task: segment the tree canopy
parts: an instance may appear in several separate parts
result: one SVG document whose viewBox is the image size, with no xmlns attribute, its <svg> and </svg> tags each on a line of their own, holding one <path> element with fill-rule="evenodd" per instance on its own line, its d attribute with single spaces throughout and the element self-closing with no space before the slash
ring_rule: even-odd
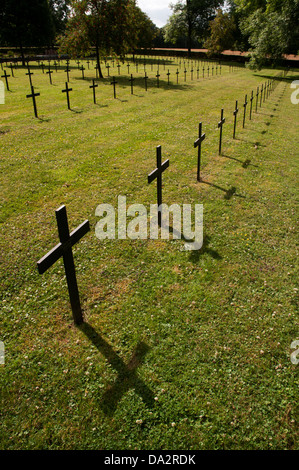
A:
<svg viewBox="0 0 299 470">
<path fill-rule="evenodd" d="M 83 56 L 90 52 L 91 47 L 95 47 L 98 69 L 101 77 L 100 54 L 107 55 L 113 52 L 118 55 L 124 55 L 127 51 L 132 51 L 139 46 L 150 46 L 155 32 L 155 27 L 146 14 L 141 11 L 135 4 L 134 0 L 71 0 L 72 14 L 67 24 L 65 34 L 59 38 L 60 52 L 68 52 L 72 55 Z"/>
</svg>

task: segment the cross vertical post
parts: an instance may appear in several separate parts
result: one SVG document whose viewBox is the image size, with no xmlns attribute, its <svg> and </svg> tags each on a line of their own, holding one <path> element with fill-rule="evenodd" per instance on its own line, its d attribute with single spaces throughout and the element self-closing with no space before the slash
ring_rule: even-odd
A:
<svg viewBox="0 0 299 470">
<path fill-rule="evenodd" d="M 131 86 L 131 94 L 133 94 L 133 83 L 135 79 L 134 79 L 132 74 L 131 73 L 131 78 L 129 79 Z"/>
<path fill-rule="evenodd" d="M 145 81 L 145 89 L 147 92 L 147 81 L 148 77 L 146 71 L 145 73 L 144 79 Z"/>
<path fill-rule="evenodd" d="M 51 85 L 52 85 L 52 81 L 51 74 L 54 72 L 50 70 L 50 66 L 49 69 L 46 73 L 49 74 L 49 80 Z"/>
<path fill-rule="evenodd" d="M 246 113 L 247 103 L 248 105 L 247 98 L 247 93 L 245 96 L 245 101 L 243 105 L 244 109 L 243 120 L 243 129 L 245 126 Z"/>
<path fill-rule="evenodd" d="M 157 77 L 157 86 L 159 89 L 159 76 L 160 78 L 159 70 L 157 70 L 156 79 Z"/>
<path fill-rule="evenodd" d="M 200 122 L 199 125 L 199 135 L 198 139 L 194 142 L 194 148 L 198 147 L 198 156 L 197 175 L 197 181 L 200 182 L 200 177 L 201 159 L 201 144 L 202 142 L 205 138 L 205 134 L 206 133 L 202 134 L 202 122 Z"/>
<path fill-rule="evenodd" d="M 235 109 L 233 113 L 234 117 L 234 123 L 233 138 L 235 139 L 236 128 L 237 120 L 237 115 L 239 110 L 238 107 L 238 100 L 236 100 L 236 102 Z"/>
<path fill-rule="evenodd" d="M 36 118 L 38 117 L 37 112 L 36 102 L 35 98 L 36 96 L 40 96 L 40 93 L 34 93 L 34 88 L 35 87 L 31 86 L 31 94 L 25 96 L 28 98 L 32 97 L 33 102 L 34 112 Z"/>
<path fill-rule="evenodd" d="M 169 159 L 165 160 L 162 164 L 161 161 L 161 147 L 160 145 L 156 148 L 157 168 L 151 172 L 148 176 L 148 181 L 149 185 L 154 179 L 157 179 L 157 191 L 158 221 L 158 225 L 161 226 L 162 219 L 162 215 L 161 213 L 162 209 L 161 204 L 162 206 L 162 174 L 169 166 Z"/>
<path fill-rule="evenodd" d="M 70 301 L 73 315 L 74 323 L 80 325 L 83 321 L 83 317 L 81 308 L 78 287 L 72 250 L 72 246 L 77 242 L 90 230 L 89 221 L 87 220 L 71 233 L 69 231 L 68 221 L 67 217 L 66 208 L 63 204 L 60 208 L 55 211 L 60 242 L 49 252 L 37 262 L 38 271 L 41 275 L 61 257 L 63 257 L 64 265 L 68 288 Z"/>
<path fill-rule="evenodd" d="M 95 84 L 95 79 L 92 79 L 92 83 L 94 83 L 88 87 L 93 89 L 93 96 L 94 104 L 96 104 L 96 99 L 95 88 L 98 87 L 98 84 Z"/>
<path fill-rule="evenodd" d="M 65 71 L 67 74 L 67 82 L 69 82 L 69 75 L 70 69 L 68 65 L 67 66 Z"/>
<path fill-rule="evenodd" d="M 219 145 L 219 155 L 221 155 L 222 145 L 222 133 L 223 125 L 225 122 L 225 118 L 223 117 L 224 111 L 224 109 L 222 109 L 221 112 L 221 119 L 218 124 L 218 128 L 220 128 L 220 132 Z"/>
<path fill-rule="evenodd" d="M 257 114 L 258 104 L 259 91 L 259 87 L 257 87 L 256 100 L 256 112 Z"/>
<path fill-rule="evenodd" d="M 9 89 L 8 78 L 9 77 L 11 76 L 7 74 L 6 70 L 4 70 L 4 75 L 0 77 L 2 78 L 5 78 L 7 90 L 10 91 Z"/>
<path fill-rule="evenodd" d="M 29 68 L 28 66 L 28 72 L 25 74 L 29 76 L 30 85 L 32 88 L 32 82 L 31 75 L 33 75 L 32 71 L 31 73 Z"/>
<path fill-rule="evenodd" d="M 251 121 L 252 118 L 252 109 L 254 96 L 253 89 L 251 93 L 250 104 L 250 115 L 249 117 Z"/>
<path fill-rule="evenodd" d="M 260 98 L 260 108 L 262 105 L 263 91 L 263 85 L 262 83 Z"/>
<path fill-rule="evenodd" d="M 114 91 L 114 97 L 116 100 L 116 87 L 115 86 L 117 82 L 116 81 L 114 75 L 113 78 L 113 82 L 112 80 L 111 85 L 113 85 Z"/>
<path fill-rule="evenodd" d="M 68 110 L 69 109 L 71 109 L 70 106 L 69 92 L 72 91 L 72 88 L 68 88 L 68 82 L 65 82 L 65 84 L 66 88 L 61 92 L 66 93 L 67 99 Z"/>
</svg>

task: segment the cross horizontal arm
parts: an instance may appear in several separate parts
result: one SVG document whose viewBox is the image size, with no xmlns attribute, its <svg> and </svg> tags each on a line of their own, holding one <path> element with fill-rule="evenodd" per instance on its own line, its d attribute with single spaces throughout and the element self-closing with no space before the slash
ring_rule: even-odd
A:
<svg viewBox="0 0 299 470">
<path fill-rule="evenodd" d="M 204 133 L 202 136 L 197 139 L 194 143 L 194 148 L 198 146 L 205 138 L 206 134 Z"/>
<path fill-rule="evenodd" d="M 87 220 L 81 224 L 72 232 L 70 234 L 68 241 L 64 243 L 59 243 L 51 250 L 37 262 L 39 274 L 43 274 L 49 268 L 60 258 L 67 249 L 69 249 L 81 239 L 90 229 L 89 221 Z"/>
<path fill-rule="evenodd" d="M 161 166 L 160 168 L 157 168 L 151 172 L 148 176 L 148 183 L 151 183 L 157 176 L 157 175 L 161 173 L 169 167 L 169 159 L 165 161 L 164 161 Z"/>
</svg>

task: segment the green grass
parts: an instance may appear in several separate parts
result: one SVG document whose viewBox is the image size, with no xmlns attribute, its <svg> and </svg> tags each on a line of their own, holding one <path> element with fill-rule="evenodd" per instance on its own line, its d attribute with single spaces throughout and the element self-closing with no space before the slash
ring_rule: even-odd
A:
<svg viewBox="0 0 299 470">
<path fill-rule="evenodd" d="M 110 76 L 98 82 L 97 105 L 93 104 L 90 86 L 94 71 L 85 69 L 87 80 L 81 80 L 81 72 L 72 64 L 70 97 L 72 112 L 66 106 L 64 67 L 53 73 L 51 87 L 47 75 L 32 67 L 39 119 L 34 118 L 26 69 L 18 68 L 9 80 L 11 91 L 6 93 L 6 104 L 1 106 L 0 140 L 1 144 L 1 322 L 0 339 L 5 345 L 5 365 L 0 365 L 1 397 L 0 449 L 192 449 L 296 449 L 298 445 L 296 424 L 298 367 L 290 359 L 292 341 L 298 339 L 297 242 L 298 106 L 292 104 L 290 82 L 298 77 L 298 71 L 290 71 L 284 80 L 278 80 L 274 91 L 242 129 L 243 98 L 280 71 L 272 69 L 255 73 L 243 68 L 230 69 L 223 64 L 221 75 L 191 80 L 190 67 L 185 83 L 182 67 L 177 86 L 175 73 L 179 65 L 170 61 L 164 70 L 160 64 L 160 88 L 156 84 L 156 69 L 147 64 L 148 92 L 144 90 L 143 70 L 129 70 L 136 78 L 133 96 L 124 65 L 120 77 L 116 68 L 110 72 L 118 81 L 115 100 Z M 147 185 L 147 174 L 155 168 L 157 145 L 162 145 L 162 159 L 170 158 L 170 166 L 163 175 L 163 199 L 166 204 L 201 203 L 204 207 L 204 244 L 200 251 L 184 251 L 183 240 L 98 240 L 93 232 L 98 219 L 94 214 L 98 204 L 109 203 L 116 207 L 118 195 L 125 195 L 128 203 L 155 204 L 155 185 Z M 36 262 L 58 242 L 55 211 L 62 204 L 66 205 L 71 230 L 88 218 L 92 229 L 73 249 L 85 322 L 80 328 L 73 325 L 62 261 L 58 262 L 42 276 L 37 273 Z M 193 148 L 201 120 L 206 137 L 202 149 L 202 183 L 196 183 L 197 150 Z M 223 156 L 218 155 L 218 123 L 222 106 L 226 120 L 223 132 Z M 237 139 L 232 140 L 234 100 L 239 100 Z M 166 74 L 169 67 L 171 74 L 169 87 Z"/>
</svg>

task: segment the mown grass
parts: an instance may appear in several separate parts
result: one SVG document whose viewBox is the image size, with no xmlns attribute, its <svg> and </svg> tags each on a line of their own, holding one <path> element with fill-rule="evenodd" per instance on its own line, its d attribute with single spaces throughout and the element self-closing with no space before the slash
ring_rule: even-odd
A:
<svg viewBox="0 0 299 470">
<path fill-rule="evenodd" d="M 47 75 L 32 67 L 39 119 L 34 118 L 26 69 L 17 68 L 1 111 L 1 292 L 2 298 L 0 339 L 5 345 L 5 365 L 1 365 L 1 449 L 297 449 L 296 413 L 297 409 L 296 378 L 299 367 L 290 361 L 291 342 L 298 338 L 296 318 L 298 302 L 297 281 L 297 222 L 298 106 L 291 103 L 291 81 L 298 77 L 298 71 L 290 71 L 283 80 L 278 80 L 274 91 L 242 129 L 243 98 L 280 71 L 271 69 L 256 73 L 223 65 L 221 75 L 191 80 L 190 71 L 185 82 L 181 67 L 178 86 L 175 73 L 180 64 L 170 61 L 165 68 L 160 64 L 160 87 L 156 83 L 156 70 L 147 65 L 148 91 L 144 89 L 143 70 L 131 71 L 136 79 L 132 96 L 125 65 L 119 77 L 116 68 L 109 73 L 117 78 L 117 99 L 113 99 L 111 76 L 98 81 L 97 104 L 93 105 L 91 82 L 95 72 L 86 68 L 84 81 L 74 62 L 71 74 L 71 112 L 66 107 L 64 67 L 53 73 L 51 86 Z M 156 145 L 162 145 L 162 159 L 170 158 L 170 166 L 163 175 L 163 199 L 166 204 L 202 203 L 204 207 L 204 244 L 200 251 L 185 251 L 183 240 L 97 240 L 94 230 L 97 222 L 95 211 L 98 204 L 109 203 L 116 207 L 119 194 L 127 196 L 127 205 L 156 203 L 155 185 L 147 185 L 147 174 L 155 168 Z M 58 242 L 55 211 L 62 204 L 66 204 L 71 230 L 88 218 L 92 229 L 73 249 L 85 322 L 80 328 L 73 325 L 62 260 L 40 277 L 35 262 Z M 206 137 L 202 149 L 202 183 L 196 181 L 197 150 L 193 148 L 201 120 Z M 226 117 L 223 133 L 223 156 L 218 155 L 218 123 L 222 106 Z M 239 100 L 237 139 L 232 140 L 234 100 Z M 169 67 L 171 74 L 169 87 L 166 74 Z"/>
</svg>

